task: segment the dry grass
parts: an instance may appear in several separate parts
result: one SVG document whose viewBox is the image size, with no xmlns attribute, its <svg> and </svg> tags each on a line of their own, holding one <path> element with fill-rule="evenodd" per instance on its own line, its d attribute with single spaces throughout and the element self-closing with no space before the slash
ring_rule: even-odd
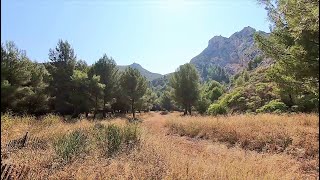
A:
<svg viewBox="0 0 320 180">
<path fill-rule="evenodd" d="M 59 117 L 51 115 L 43 122 L 32 117 L 16 118 L 13 122 L 10 116 L 1 119 L 6 125 L 1 127 L 1 137 L 2 143 L 23 136 L 27 130 L 31 136 L 36 136 L 46 140 L 49 145 L 47 149 L 35 149 L 27 147 L 11 153 L 9 157 L 2 161 L 18 164 L 25 164 L 31 167 L 30 179 L 307 179 L 316 179 L 319 170 L 314 170 L 314 162 L 319 156 L 312 157 L 313 150 L 318 151 L 319 144 L 309 137 L 318 136 L 318 120 L 316 115 L 307 115 L 283 116 L 269 115 L 249 116 L 241 115 L 230 117 L 221 117 L 217 118 L 209 117 L 180 117 L 178 113 L 170 113 L 164 116 L 157 113 L 139 114 L 143 121 L 140 125 L 142 129 L 141 143 L 136 148 L 109 158 L 103 155 L 101 147 L 97 146 L 94 137 L 94 126 L 98 123 L 84 120 L 74 123 L 64 123 Z M 253 142 L 257 134 L 261 134 L 261 140 L 265 137 L 279 139 L 288 136 L 292 139 L 292 143 L 286 149 L 291 146 L 303 148 L 310 147 L 310 153 L 299 160 L 293 155 L 284 151 L 276 151 L 272 153 L 260 153 L 235 146 L 229 149 L 227 145 L 229 140 L 212 141 L 216 131 L 227 133 L 235 131 L 238 138 L 244 139 L 247 134 Z M 88 151 L 69 162 L 64 162 L 56 154 L 52 145 L 55 138 L 81 128 L 88 134 L 89 140 Z M 106 125 L 111 123 L 121 126 L 127 124 L 126 119 L 102 120 L 101 123 Z M 166 124 L 172 132 L 187 135 L 184 137 L 167 135 Z M 189 137 L 205 137 L 211 140 L 201 140 Z M 214 134 L 211 127 L 217 128 Z M 308 136 L 303 138 L 303 133 Z M 310 171 L 306 171 L 309 167 Z"/>
<path fill-rule="evenodd" d="M 261 153 L 290 155 L 293 159 L 301 161 L 300 169 L 307 172 L 318 173 L 319 171 L 319 141 L 319 119 L 318 115 L 297 114 L 293 115 L 283 115 L 262 114 L 258 115 L 242 115 L 211 117 L 178 117 L 170 118 L 165 125 L 169 128 L 169 133 L 178 134 L 181 136 L 187 136 L 193 138 L 207 139 L 214 142 L 224 143 L 229 147 L 235 147 L 247 150 L 255 151 Z"/>
</svg>

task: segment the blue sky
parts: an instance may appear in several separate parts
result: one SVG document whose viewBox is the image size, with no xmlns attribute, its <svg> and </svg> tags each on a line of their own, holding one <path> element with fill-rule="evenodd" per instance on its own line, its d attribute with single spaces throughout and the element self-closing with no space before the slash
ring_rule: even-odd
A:
<svg viewBox="0 0 320 180">
<path fill-rule="evenodd" d="M 74 49 L 78 59 L 82 59 L 91 64 L 98 60 L 104 53 L 114 58 L 117 64 L 126 65 L 135 62 L 140 64 L 145 68 L 151 71 L 163 74 L 175 71 L 178 66 L 188 62 L 206 48 L 209 40 L 214 36 L 219 35 L 227 37 L 245 27 L 250 26 L 258 30 L 269 32 L 269 24 L 267 20 L 267 14 L 263 7 L 259 5 L 256 0 L 212 0 L 206 1 L 160 0 L 138 1 L 92 0 L 48 1 L 44 0 L 40 1 L 1 0 L 1 43 L 9 40 L 14 41 L 20 49 L 26 50 L 28 57 L 39 62 L 48 61 L 49 49 L 55 47 L 59 39 L 68 40 Z"/>
</svg>

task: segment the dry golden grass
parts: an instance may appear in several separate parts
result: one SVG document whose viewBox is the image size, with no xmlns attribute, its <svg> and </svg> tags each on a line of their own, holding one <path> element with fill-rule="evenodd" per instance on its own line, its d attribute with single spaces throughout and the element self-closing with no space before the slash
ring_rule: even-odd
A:
<svg viewBox="0 0 320 180">
<path fill-rule="evenodd" d="M 266 153 L 248 150 L 237 146 L 229 148 L 227 141 L 213 141 L 212 127 L 218 127 L 217 131 L 228 132 L 235 130 L 243 140 L 247 134 L 253 141 L 257 134 L 261 134 L 261 138 L 267 137 L 278 138 L 288 135 L 292 140 L 292 146 L 304 148 L 309 147 L 318 151 L 319 143 L 308 137 L 318 136 L 318 115 L 296 115 L 292 116 L 264 115 L 252 116 L 240 115 L 228 117 L 181 117 L 179 113 L 170 113 L 166 116 L 159 113 L 138 114 L 144 120 L 141 124 L 142 131 L 141 144 L 129 152 L 122 153 L 112 158 L 108 158 L 100 153 L 100 149 L 95 145 L 92 139 L 88 152 L 69 162 L 63 162 L 57 156 L 52 146 L 54 139 L 61 135 L 80 128 L 85 130 L 88 134 L 92 133 L 92 128 L 97 122 L 82 120 L 75 123 L 66 123 L 56 116 L 47 117 L 46 122 L 42 122 L 31 117 L 16 118 L 14 122 L 10 121 L 12 117 L 1 118 L 1 122 L 8 123 L 4 126 L 1 125 L 1 138 L 2 144 L 24 135 L 27 130 L 30 135 L 45 139 L 50 146 L 45 149 L 34 149 L 27 147 L 13 152 L 3 162 L 29 165 L 32 169 L 29 175 L 29 179 L 309 179 L 316 179 L 319 170 L 314 170 L 314 162 L 318 157 L 307 156 L 300 159 L 295 158 L 296 156 L 289 153 L 278 151 L 271 153 Z M 115 123 L 119 125 L 127 124 L 126 119 L 102 120 L 102 124 Z M 172 126 L 177 134 L 179 129 L 186 129 L 182 137 L 169 134 L 168 132 L 173 132 Z M 190 137 L 204 137 L 205 132 L 208 136 L 209 141 Z M 311 165 L 311 171 L 304 170 L 309 168 Z M 303 139 L 303 133 L 308 136 Z M 314 154 L 312 149 L 310 154 Z"/>
<path fill-rule="evenodd" d="M 259 114 L 261 115 L 242 115 L 211 117 L 171 117 L 166 123 L 170 133 L 177 134 L 194 138 L 208 139 L 214 142 L 224 143 L 229 147 L 235 147 L 247 150 L 251 150 L 269 155 L 273 154 L 290 155 L 294 159 L 301 162 L 299 167 L 301 171 L 310 172 L 318 174 L 319 170 L 319 140 L 319 115 L 313 115 L 301 114 L 289 115 Z"/>
</svg>

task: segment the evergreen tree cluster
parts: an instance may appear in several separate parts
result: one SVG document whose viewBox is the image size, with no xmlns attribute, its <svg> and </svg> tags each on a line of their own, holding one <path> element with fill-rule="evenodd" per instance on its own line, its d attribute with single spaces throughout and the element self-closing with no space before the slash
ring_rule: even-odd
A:
<svg viewBox="0 0 320 180">
<path fill-rule="evenodd" d="M 55 48 L 49 50 L 49 62 L 45 63 L 32 62 L 23 51 L 19 50 L 13 42 L 9 42 L 1 45 L 1 112 L 11 111 L 12 113 L 21 114 L 25 113 L 39 115 L 52 112 L 64 115 L 71 115 L 76 118 L 82 113 L 88 114 L 92 112 L 95 118 L 100 111 L 105 118 L 107 112 L 126 112 L 130 110 L 134 113 L 136 109 L 141 110 L 148 110 L 152 99 L 150 91 L 147 91 L 147 81 L 136 69 L 128 68 L 122 73 L 119 72 L 113 59 L 104 54 L 100 59 L 91 66 L 88 66 L 84 60 L 77 60 L 74 50 L 68 42 L 60 40 Z"/>
</svg>

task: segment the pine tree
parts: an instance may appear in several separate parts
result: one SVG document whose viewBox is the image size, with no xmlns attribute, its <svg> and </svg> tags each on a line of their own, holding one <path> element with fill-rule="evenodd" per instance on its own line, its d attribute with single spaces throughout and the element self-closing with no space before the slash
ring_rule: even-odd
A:
<svg viewBox="0 0 320 180">
<path fill-rule="evenodd" d="M 192 106 L 196 103 L 199 97 L 199 76 L 194 66 L 193 65 L 188 63 L 188 64 L 181 65 L 178 70 L 174 74 L 170 80 L 170 84 L 171 86 L 174 90 L 174 95 L 175 101 L 181 104 L 184 108 L 185 109 L 184 114 L 186 115 L 189 110 L 190 116 L 191 114 L 191 110 Z"/>
</svg>

